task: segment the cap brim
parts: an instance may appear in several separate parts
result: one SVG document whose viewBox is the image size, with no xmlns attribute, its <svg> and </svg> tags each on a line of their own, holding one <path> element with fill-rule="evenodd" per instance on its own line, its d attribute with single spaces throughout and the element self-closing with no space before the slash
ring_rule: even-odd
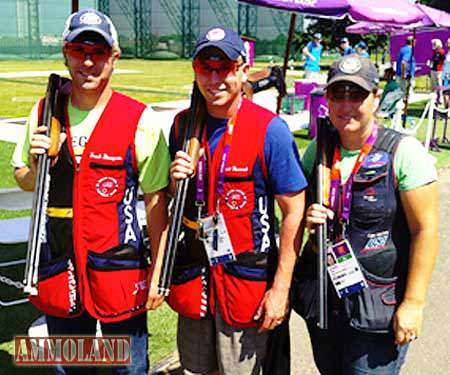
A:
<svg viewBox="0 0 450 375">
<path fill-rule="evenodd" d="M 238 59 L 240 55 L 241 54 L 233 53 L 236 51 L 227 51 L 227 50 L 224 46 L 216 45 L 218 44 L 213 42 L 210 42 L 203 44 L 200 46 L 194 51 L 193 58 L 194 59 L 197 57 L 200 52 L 206 48 L 216 48 L 223 52 L 229 59 L 234 61 Z"/>
<path fill-rule="evenodd" d="M 376 86 L 370 86 L 362 77 L 351 75 L 340 75 L 340 76 L 332 78 L 327 82 L 326 87 L 327 88 L 333 84 L 339 82 L 350 82 L 355 84 L 359 86 L 365 90 L 369 92 L 373 90 L 372 89 Z"/>
<path fill-rule="evenodd" d="M 85 32 L 93 32 L 98 34 L 102 36 L 110 47 L 112 47 L 114 43 L 114 42 L 110 35 L 103 31 L 104 30 L 99 30 L 98 28 L 94 28 L 90 26 L 84 26 L 86 27 L 78 28 L 71 32 L 66 36 L 65 40 L 69 42 L 71 42 L 75 40 L 79 35 Z"/>
</svg>

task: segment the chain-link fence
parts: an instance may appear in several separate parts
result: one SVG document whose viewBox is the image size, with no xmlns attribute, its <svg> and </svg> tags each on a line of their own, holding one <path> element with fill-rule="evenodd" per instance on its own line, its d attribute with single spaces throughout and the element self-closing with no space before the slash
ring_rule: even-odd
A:
<svg viewBox="0 0 450 375">
<path fill-rule="evenodd" d="M 90 7 L 96 8 L 109 15 L 118 29 L 120 45 L 124 54 L 129 56 L 151 58 L 175 58 L 190 55 L 193 43 L 199 32 L 214 24 L 221 24 L 238 30 L 241 34 L 256 38 L 256 55 L 283 55 L 289 24 L 289 13 L 241 4 L 234 0 L 79 0 L 80 9 Z M 65 20 L 71 11 L 71 0 L 1 0 L 0 5 L 0 59 L 10 59 L 51 58 L 60 56 L 61 36 Z"/>
</svg>

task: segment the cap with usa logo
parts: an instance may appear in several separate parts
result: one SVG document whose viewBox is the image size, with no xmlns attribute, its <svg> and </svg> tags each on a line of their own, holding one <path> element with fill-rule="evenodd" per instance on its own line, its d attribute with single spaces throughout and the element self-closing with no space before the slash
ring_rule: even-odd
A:
<svg viewBox="0 0 450 375">
<path fill-rule="evenodd" d="M 193 55 L 194 60 L 201 51 L 208 47 L 214 47 L 222 51 L 231 60 L 236 60 L 240 57 L 242 57 L 244 61 L 247 61 L 247 52 L 243 41 L 235 31 L 231 29 L 219 26 L 215 26 L 208 29 L 203 33 L 200 36 L 197 40 Z"/>
<path fill-rule="evenodd" d="M 85 32 L 91 32 L 96 33 L 102 36 L 110 47 L 117 46 L 118 48 L 118 38 L 116 29 L 108 16 L 94 9 L 84 9 L 69 16 L 66 22 L 62 36 L 64 42 L 72 42 L 80 35 Z"/>
</svg>

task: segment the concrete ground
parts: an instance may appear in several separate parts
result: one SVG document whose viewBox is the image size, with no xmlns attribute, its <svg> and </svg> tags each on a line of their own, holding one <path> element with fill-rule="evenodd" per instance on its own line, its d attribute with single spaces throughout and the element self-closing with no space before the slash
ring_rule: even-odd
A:
<svg viewBox="0 0 450 375">
<path fill-rule="evenodd" d="M 450 269 L 450 258 L 445 249 L 450 242 L 450 231 L 447 227 L 447 219 L 450 215 L 450 169 L 439 173 L 440 189 L 440 252 L 432 278 L 429 290 L 427 305 L 425 311 L 422 332 L 419 339 L 411 345 L 407 355 L 406 362 L 402 370 L 401 375 L 450 375 Z M 291 320 L 291 375 L 319 375 L 313 361 L 309 338 L 304 322 L 296 313 L 292 313 Z M 165 363 L 155 367 L 153 375 L 169 374 L 174 375 L 181 375 L 178 359 L 175 355 Z"/>
<path fill-rule="evenodd" d="M 447 226 L 450 215 L 450 169 L 440 173 L 439 177 L 440 185 L 440 252 L 432 278 L 429 290 L 428 299 L 425 311 L 421 337 L 411 345 L 406 358 L 406 362 L 402 370 L 401 375 L 450 375 L 450 262 L 447 247 L 450 242 L 450 230 Z M 313 362 L 308 333 L 302 319 L 293 312 L 291 320 L 291 334 L 292 340 L 291 375 L 318 375 L 319 373 L 316 369 Z"/>
</svg>

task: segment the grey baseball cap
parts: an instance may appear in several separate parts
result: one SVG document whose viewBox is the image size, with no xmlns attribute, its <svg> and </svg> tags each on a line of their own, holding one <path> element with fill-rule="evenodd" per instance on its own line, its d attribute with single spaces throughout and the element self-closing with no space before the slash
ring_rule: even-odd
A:
<svg viewBox="0 0 450 375">
<path fill-rule="evenodd" d="M 333 62 L 329 71 L 326 87 L 338 82 L 344 81 L 353 83 L 361 87 L 365 90 L 370 91 L 377 87 L 379 83 L 378 72 L 375 66 L 369 58 L 363 57 L 356 54 L 350 54 L 339 59 Z"/>
</svg>

